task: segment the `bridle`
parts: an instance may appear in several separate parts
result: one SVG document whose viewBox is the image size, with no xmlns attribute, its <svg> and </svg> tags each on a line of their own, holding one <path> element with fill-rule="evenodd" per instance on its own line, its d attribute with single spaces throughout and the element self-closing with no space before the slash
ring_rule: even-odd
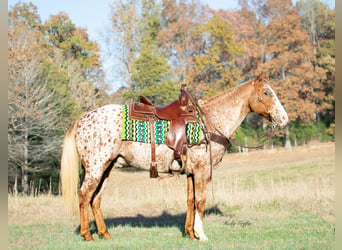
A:
<svg viewBox="0 0 342 250">
<path fill-rule="evenodd" d="M 266 133 L 256 139 L 256 141 L 259 141 L 264 138 L 267 137 L 268 139 L 264 142 L 258 145 L 254 146 L 247 146 L 240 143 L 230 137 L 228 139 L 229 142 L 243 148 L 252 149 L 256 149 L 264 147 L 271 139 L 273 137 L 274 131 L 277 125 L 274 120 L 273 122 L 272 120 L 272 126 L 268 129 Z M 257 100 L 263 104 L 265 110 L 270 116 L 270 108 L 268 108 L 264 102 L 262 102 L 263 100 L 262 94 L 260 94 L 260 90 L 256 88 L 255 84 L 253 81 L 252 83 L 258 95 Z M 267 90 L 263 93 L 267 93 L 266 92 L 269 94 Z"/>
<path fill-rule="evenodd" d="M 207 129 L 207 127 L 204 122 L 200 121 L 199 122 L 204 132 L 204 135 L 207 146 L 211 140 L 212 141 L 213 141 L 223 145 L 225 148 L 230 144 L 234 144 L 240 147 L 250 149 L 255 149 L 264 147 L 270 140 L 274 134 L 274 130 L 277 126 L 275 122 L 272 122 L 272 125 L 265 134 L 257 138 L 257 142 L 266 137 L 269 138 L 264 142 L 258 145 L 254 146 L 248 146 L 238 142 L 230 137 L 228 138 L 215 126 L 201 109 L 198 104 L 193 98 L 191 94 L 184 88 L 185 93 L 189 96 L 190 100 L 198 112 L 200 116 L 201 117 L 205 117 L 205 119 L 210 125 L 217 133 L 217 134 L 212 132 Z M 258 101 L 262 103 L 267 113 L 270 114 L 270 111 L 262 101 L 263 99 L 258 89 L 255 90 L 258 94 Z M 253 84 L 256 89 L 254 82 Z"/>
<path fill-rule="evenodd" d="M 204 122 L 197 119 L 204 133 L 206 148 L 207 150 L 209 147 L 210 161 L 210 180 L 212 179 L 212 175 L 213 165 L 212 158 L 211 141 L 221 144 L 226 149 L 229 144 L 234 144 L 241 147 L 251 149 L 255 149 L 263 147 L 272 137 L 276 126 L 275 122 L 269 130 L 265 134 L 258 138 L 259 140 L 267 136 L 268 138 L 266 141 L 259 145 L 255 146 L 247 146 L 240 143 L 230 137 L 228 138 L 215 126 L 205 114 L 189 92 L 186 89 L 186 84 L 181 84 L 184 91 L 188 96 L 193 106 L 194 106 L 200 117 L 203 117 L 216 132 L 216 134 L 208 130 Z M 262 97 L 257 90 L 258 96 L 258 101 L 262 102 Z M 269 113 L 267 110 L 266 105 L 263 103 L 265 110 Z"/>
</svg>

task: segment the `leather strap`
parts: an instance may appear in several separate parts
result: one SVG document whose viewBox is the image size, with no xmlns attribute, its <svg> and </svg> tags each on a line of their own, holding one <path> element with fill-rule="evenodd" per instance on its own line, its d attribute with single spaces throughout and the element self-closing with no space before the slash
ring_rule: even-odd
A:
<svg viewBox="0 0 342 250">
<path fill-rule="evenodd" d="M 262 147 L 268 143 L 272 138 L 274 131 L 275 126 L 272 125 L 272 127 L 268 129 L 267 133 L 266 133 L 255 140 L 257 140 L 258 141 L 267 136 L 268 136 L 268 139 L 264 142 L 256 146 L 247 146 L 242 144 L 231 138 L 228 138 L 229 143 L 234 144 L 240 147 L 250 149 L 257 149 Z"/>
<path fill-rule="evenodd" d="M 151 157 L 150 174 L 150 178 L 157 178 L 158 176 L 158 172 L 156 158 L 156 148 L 154 130 L 154 115 L 144 115 L 148 118 L 150 126 L 151 144 Z"/>
<path fill-rule="evenodd" d="M 229 142 L 229 140 L 224 136 L 217 134 L 215 134 L 211 132 L 209 132 L 209 140 L 220 144 L 222 145 L 226 148 L 228 146 Z"/>
</svg>

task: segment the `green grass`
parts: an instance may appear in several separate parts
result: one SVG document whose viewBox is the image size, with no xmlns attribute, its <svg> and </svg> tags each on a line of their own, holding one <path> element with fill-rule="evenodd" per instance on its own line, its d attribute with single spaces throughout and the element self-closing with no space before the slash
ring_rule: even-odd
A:
<svg viewBox="0 0 342 250">
<path fill-rule="evenodd" d="M 166 225 L 153 225 L 154 218 L 144 218 L 140 225 L 136 221 L 130 224 L 133 219 L 128 219 L 127 224 L 119 221 L 116 226 L 114 222 L 107 227 L 112 236 L 111 240 L 100 239 L 96 233 L 95 227 L 91 223 L 91 231 L 93 232 L 94 242 L 85 242 L 79 235 L 77 226 L 70 223 L 64 224 L 43 224 L 13 225 L 9 226 L 9 249 L 229 249 L 334 249 L 334 226 L 318 216 L 311 215 L 307 212 L 298 212 L 287 205 L 277 202 L 256 207 L 246 207 L 235 212 L 231 210 L 221 211 L 219 213 L 206 215 L 204 228 L 210 240 L 209 242 L 190 241 L 183 231 L 183 216 L 174 216 L 174 223 L 172 223 L 173 216 L 169 216 Z M 162 224 L 158 219 L 154 224 Z"/>
<path fill-rule="evenodd" d="M 266 169 L 258 170 L 251 170 L 238 176 L 228 176 L 229 179 L 224 180 L 228 183 L 230 182 L 233 183 L 230 178 L 237 178 L 238 183 L 240 188 L 243 187 L 247 189 L 255 188 L 259 182 L 263 184 L 261 185 L 266 185 L 284 183 L 292 182 L 300 180 L 307 178 L 318 176 L 323 172 L 325 176 L 334 178 L 334 168 L 331 167 L 334 166 L 334 163 L 322 163 L 316 164 L 310 163 L 308 164 L 294 165 L 294 166 L 283 168 Z"/>
</svg>

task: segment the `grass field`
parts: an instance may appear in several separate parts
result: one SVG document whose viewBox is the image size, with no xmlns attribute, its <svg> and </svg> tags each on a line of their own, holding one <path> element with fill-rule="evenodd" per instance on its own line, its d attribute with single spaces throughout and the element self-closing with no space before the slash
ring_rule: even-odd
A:
<svg viewBox="0 0 342 250">
<path fill-rule="evenodd" d="M 335 249 L 335 144 L 315 144 L 294 148 L 290 151 L 278 149 L 226 155 L 220 167 L 214 170 L 213 183 L 207 187 L 207 199 L 204 226 L 209 242 L 190 241 L 184 233 L 184 227 L 186 207 L 186 176 L 177 176 L 160 180 L 150 179 L 148 173 L 133 170 L 121 171 L 116 169 L 112 171 L 102 201 L 103 212 L 112 240 L 106 241 L 97 237 L 95 223 L 91 221 L 91 228 L 95 241 L 90 243 L 83 241 L 79 234 L 79 225 L 78 216 L 71 217 L 64 209 L 62 198 L 48 195 L 42 195 L 38 197 L 8 195 L 8 235 L 9 249 L 180 249 Z"/>
</svg>

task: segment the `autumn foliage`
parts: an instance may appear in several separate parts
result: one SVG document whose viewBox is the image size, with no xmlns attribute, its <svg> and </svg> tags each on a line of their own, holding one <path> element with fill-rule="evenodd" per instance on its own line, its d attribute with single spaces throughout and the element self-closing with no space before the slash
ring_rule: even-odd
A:
<svg viewBox="0 0 342 250">
<path fill-rule="evenodd" d="M 95 83 L 100 84 L 102 80 L 102 73 L 99 58 L 99 49 L 96 43 L 89 40 L 86 31 L 75 26 L 65 12 L 57 15 L 52 15 L 43 25 L 37 12 L 37 7 L 31 3 L 27 4 L 19 3 L 12 7 L 8 14 L 8 145 L 9 183 L 14 183 L 26 194 L 29 190 L 29 186 L 37 186 L 31 181 L 36 178 L 40 179 L 39 186 L 43 189 L 47 189 L 52 182 L 57 182 L 62 140 L 65 130 L 74 119 L 79 116 L 81 112 L 94 108 L 102 104 L 100 95 L 105 89 Z"/>
<path fill-rule="evenodd" d="M 9 181 L 14 184 L 15 175 L 21 180 L 21 190 L 28 192 L 29 178 L 53 176 L 57 182 L 61 139 L 67 127 L 82 112 L 110 102 L 126 103 L 137 99 L 139 95 L 145 95 L 157 104 L 166 104 L 177 97 L 181 83 L 186 82 L 189 90 L 197 98 L 207 98 L 253 78 L 261 72 L 265 73 L 287 111 L 290 119 L 288 130 L 277 135 L 279 145 L 283 145 L 285 133 L 292 144 L 303 143 L 311 139 L 334 140 L 335 116 L 335 10 L 318 0 L 298 0 L 295 4 L 290 0 L 239 0 L 239 8 L 235 10 L 214 10 L 198 1 L 178 0 L 122 0 L 110 4 L 111 16 L 108 22 L 109 30 L 107 51 L 101 51 L 97 43 L 88 39 L 87 30 L 75 26 L 66 12 L 53 15 L 43 24 L 36 6 L 31 3 L 19 3 L 11 7 L 8 14 L 8 66 L 9 72 L 8 115 Z M 110 89 L 105 77 L 100 57 L 101 52 L 113 57 L 113 67 L 110 72 L 120 84 L 120 88 Z M 242 130 L 247 135 L 252 130 L 265 129 L 265 123 L 250 117 L 250 126 L 243 123 Z"/>
<path fill-rule="evenodd" d="M 130 75 L 124 85 L 129 93 L 137 83 L 140 86 L 133 99 L 143 92 L 153 99 L 160 91 L 158 84 L 150 85 L 152 82 L 165 81 L 177 84 L 185 80 L 196 97 L 207 97 L 254 77 L 261 72 L 268 74 L 270 79 L 287 110 L 291 121 L 297 121 L 301 124 L 309 124 L 313 121 L 326 120 L 328 128 L 334 121 L 334 100 L 333 96 L 335 71 L 334 30 L 334 11 L 318 0 L 300 0 L 294 6 L 291 0 L 277 0 L 239 1 L 240 9 L 236 11 L 222 10 L 215 11 L 206 6 L 189 1 L 163 1 L 159 3 L 143 0 L 141 1 L 125 1 L 113 6 L 113 22 L 124 24 L 130 29 L 118 29 L 113 26 L 113 31 L 124 35 L 136 29 L 139 39 L 132 45 L 125 35 L 122 40 L 116 42 L 122 45 L 122 52 L 135 50 L 135 54 L 131 54 L 125 65 L 130 69 L 140 67 L 138 71 L 130 71 Z M 159 70 L 157 75 L 149 74 L 152 78 L 146 83 L 141 83 L 141 67 L 147 63 L 153 63 L 158 57 L 163 63 L 155 64 L 154 71 Z M 129 8 L 134 10 L 134 21 L 120 18 L 120 14 Z M 146 53 L 146 40 L 154 47 L 154 59 Z M 139 7 L 150 3 L 150 7 L 139 11 Z M 147 94 L 144 88 L 149 88 Z M 151 15 L 153 9 L 153 20 Z"/>
</svg>

